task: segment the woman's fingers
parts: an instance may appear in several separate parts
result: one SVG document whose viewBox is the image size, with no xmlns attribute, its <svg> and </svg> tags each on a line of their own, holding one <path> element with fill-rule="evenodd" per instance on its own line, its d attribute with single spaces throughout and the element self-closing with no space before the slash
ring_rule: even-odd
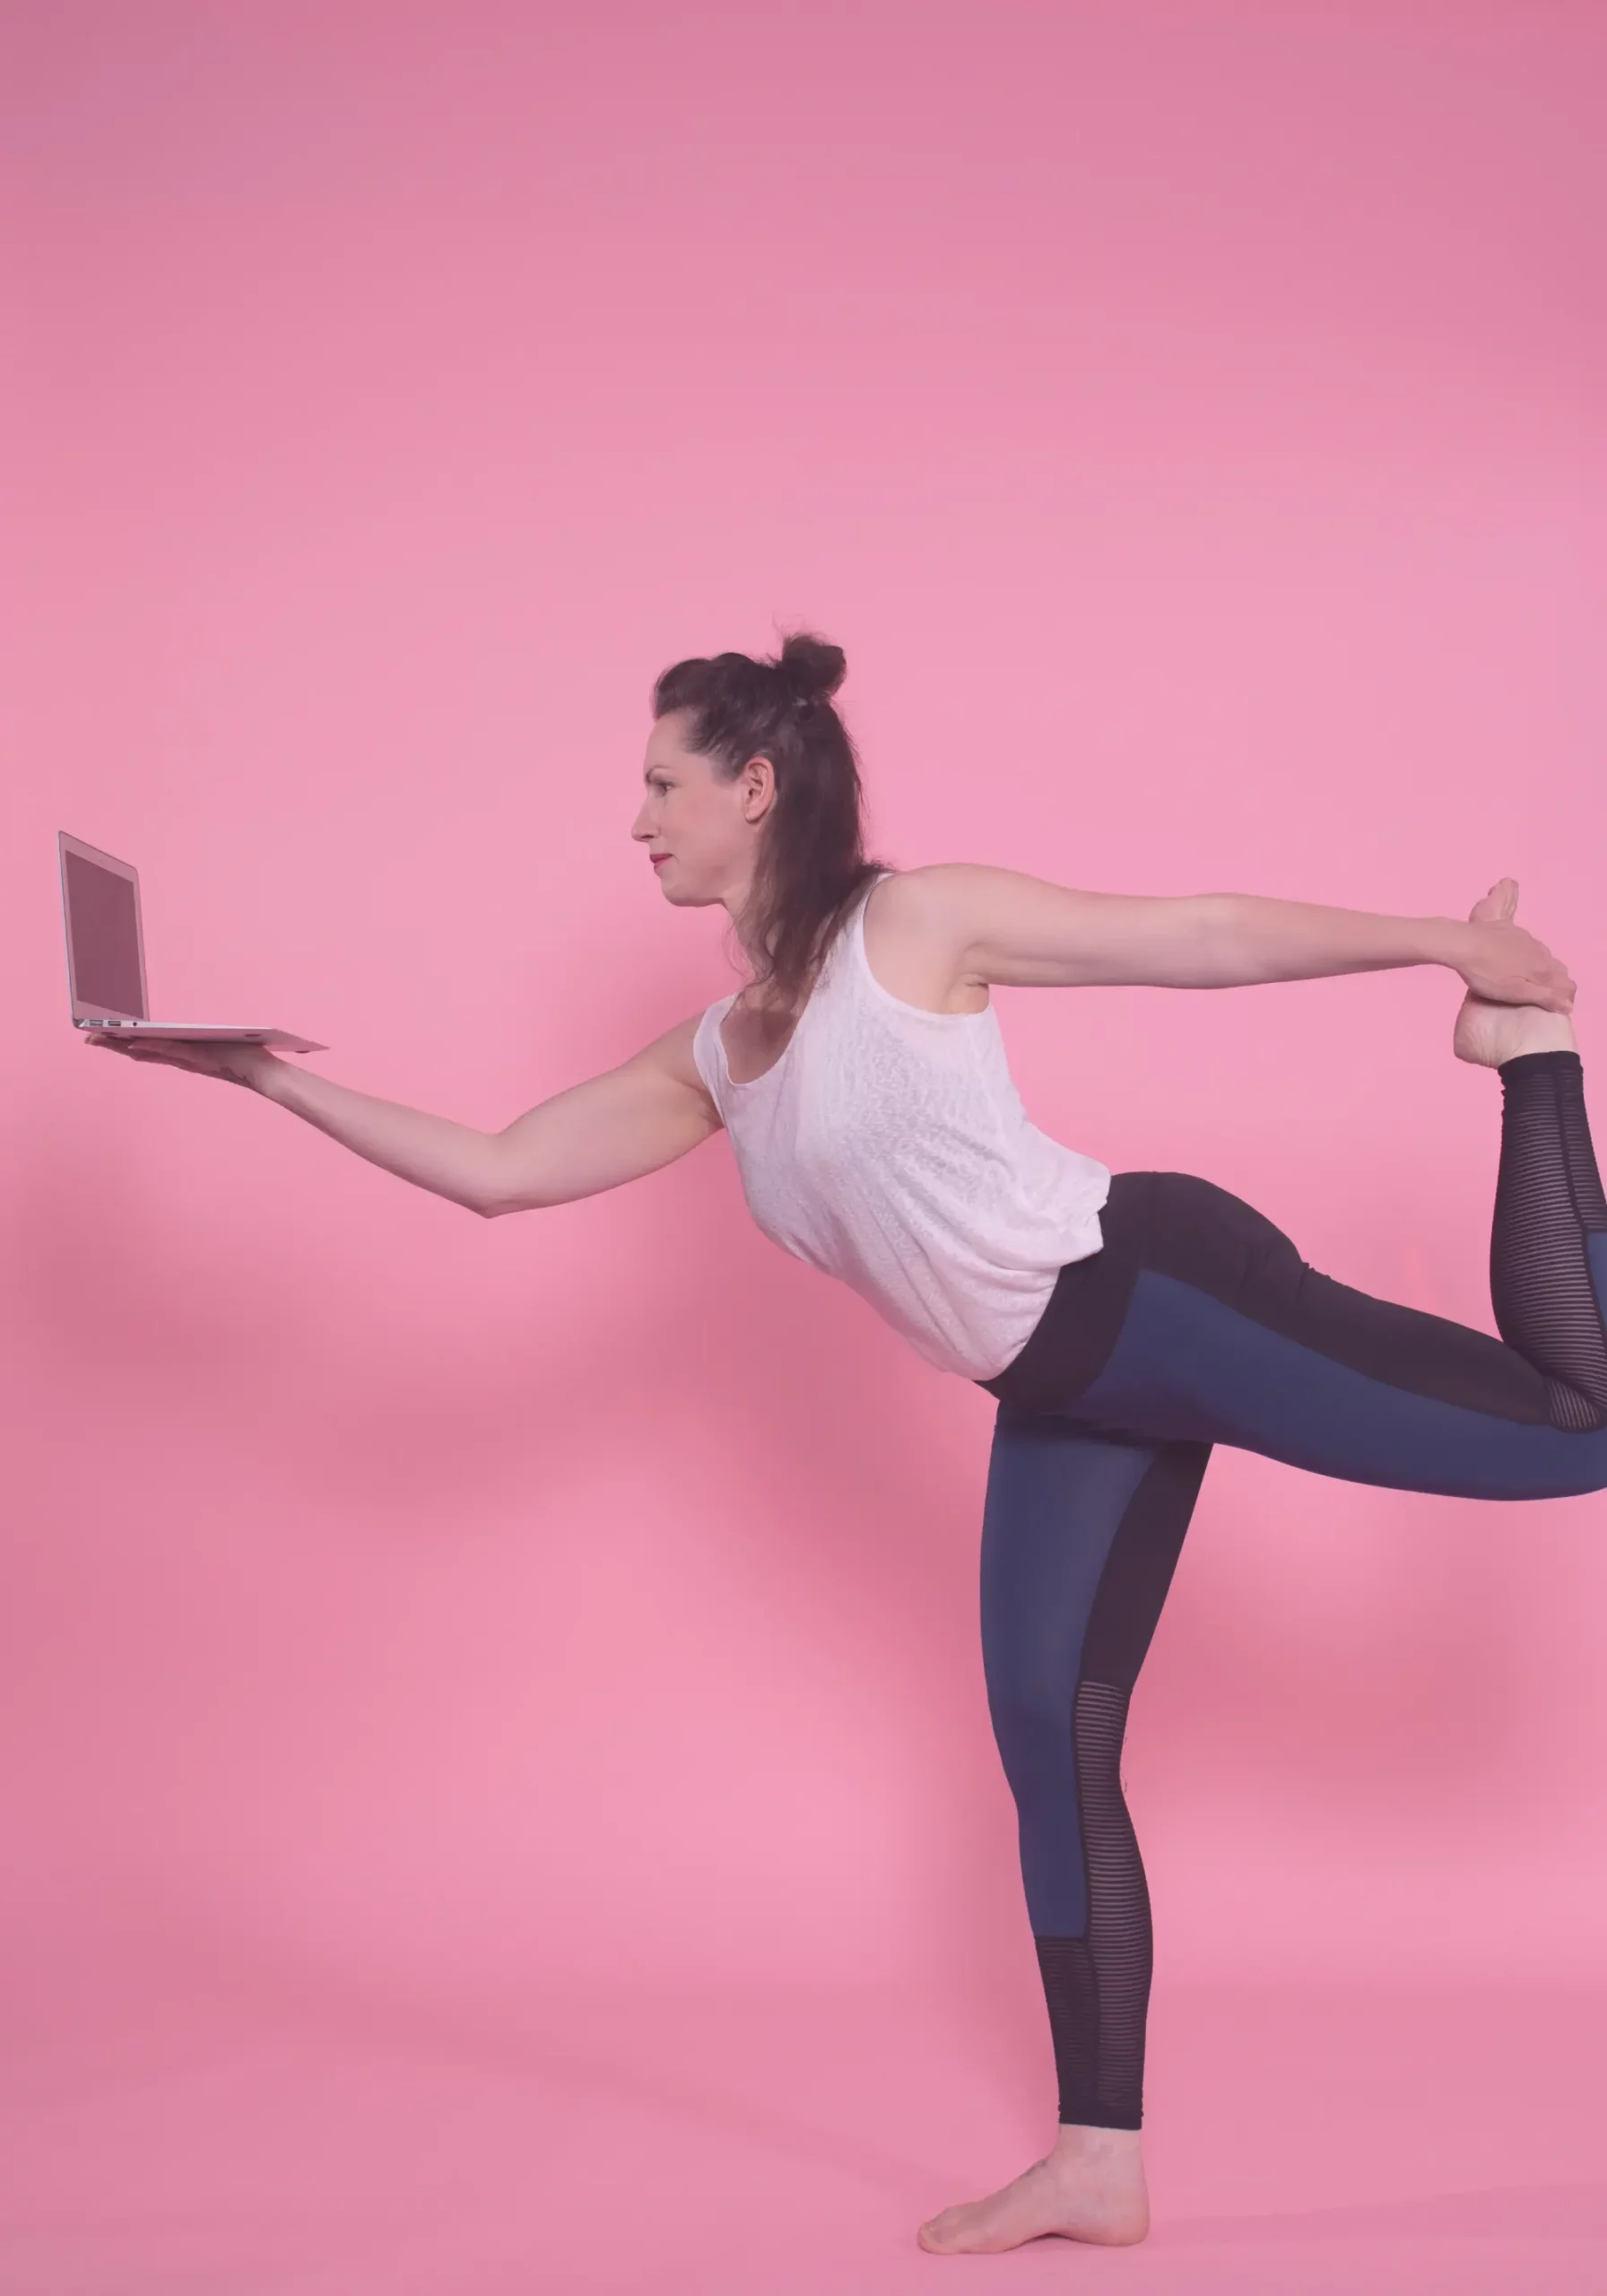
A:
<svg viewBox="0 0 1607 2296">
<path fill-rule="evenodd" d="M 1577 986 L 1561 967 L 1554 966 L 1533 982 L 1531 1000 L 1548 1009 L 1566 1014 L 1572 1010 Z"/>
<path fill-rule="evenodd" d="M 229 1039 L 145 1039 L 137 1042 L 104 1037 L 91 1037 L 90 1042 L 105 1042 L 130 1059 L 179 1067 L 184 1071 L 244 1086 L 256 1087 L 274 1057 L 255 1041 Z"/>
<path fill-rule="evenodd" d="M 175 1065 L 204 1073 L 213 1073 L 213 1065 L 203 1050 L 198 1054 L 182 1040 L 153 1039 L 138 1042 L 98 1033 L 88 1039 L 91 1046 L 100 1044 L 131 1059 Z"/>
<path fill-rule="evenodd" d="M 1501 1004 L 1528 1004 L 1565 1015 L 1572 1011 L 1577 986 L 1566 967 L 1542 941 L 1507 916 L 1481 918 L 1474 916 L 1480 944 L 1462 976 L 1474 994 Z M 1512 879 L 1498 880 L 1489 899 L 1492 900 L 1504 891 L 1516 891 Z"/>
</svg>

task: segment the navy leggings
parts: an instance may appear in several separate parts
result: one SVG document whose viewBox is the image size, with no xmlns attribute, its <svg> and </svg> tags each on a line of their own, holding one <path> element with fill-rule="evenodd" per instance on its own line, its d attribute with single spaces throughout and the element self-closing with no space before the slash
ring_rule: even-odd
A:
<svg viewBox="0 0 1607 2296">
<path fill-rule="evenodd" d="M 1501 1338 L 1341 1285 L 1306 1265 L 1289 1239 L 1240 1198 L 1186 1173 L 1118 1173 L 1101 1217 L 1102 1249 L 1064 1267 L 1023 1351 L 984 1387 L 1000 1399 L 986 1487 L 981 1558 L 982 1631 L 989 1709 L 1017 1811 L 1025 1896 L 1050 2016 L 1063 2123 L 1138 2129 L 1152 1953 L 1149 1892 L 1118 1771 L 1129 1700 L 1160 1613 L 1213 1442 L 1222 1442 L 1353 1483 L 1481 1499 L 1535 1499 L 1607 1489 L 1607 1206 L 1590 1139 L 1577 1053 L 1524 1055 L 1502 1066 L 1502 1136 L 1490 1256 L 1491 1301 Z"/>
</svg>

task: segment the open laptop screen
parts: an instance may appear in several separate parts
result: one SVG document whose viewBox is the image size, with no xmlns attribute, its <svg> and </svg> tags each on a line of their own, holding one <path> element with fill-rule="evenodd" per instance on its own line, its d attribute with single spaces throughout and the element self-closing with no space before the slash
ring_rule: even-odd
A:
<svg viewBox="0 0 1607 2296">
<path fill-rule="evenodd" d="M 135 886 L 131 880 L 68 849 L 64 856 L 68 918 L 77 1000 L 123 1017 L 144 1019 Z"/>
</svg>

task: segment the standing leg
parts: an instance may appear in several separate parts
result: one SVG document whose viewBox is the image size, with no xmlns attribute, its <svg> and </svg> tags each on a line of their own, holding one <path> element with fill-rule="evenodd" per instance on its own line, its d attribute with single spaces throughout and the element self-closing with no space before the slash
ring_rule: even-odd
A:
<svg viewBox="0 0 1607 2296">
<path fill-rule="evenodd" d="M 982 1634 L 990 1714 L 1017 1809 L 1024 1892 L 1048 2010 L 1057 2075 L 1061 2135 L 1050 2157 L 985 2201 L 945 2211 L 921 2231 L 923 2246 L 943 2249 L 1002 2248 L 1047 2233 L 1117 2245 L 1143 2238 L 1149 2217 L 1139 2147 L 1146 2018 L 1152 1963 L 1150 1900 L 1139 1848 L 1120 1783 L 1120 1758 L 1130 1698 L 1169 1586 L 1210 1453 L 1205 1443 L 1131 1444 L 1098 1439 L 1061 1421 L 1002 1406 L 996 1421 L 981 1538 Z"/>
<path fill-rule="evenodd" d="M 1150 1904 L 1138 1846 L 1120 1785 L 1119 1762 L 1130 1698 L 1161 1611 L 1210 1454 L 1206 1445 L 1119 1446 L 1091 1439 L 1062 1423 L 1002 1412 L 996 1423 L 982 1536 L 982 1639 L 991 1718 L 1017 1808 L 1026 1903 L 1050 2012 L 1063 2124 L 1141 2127 L 1144 2028 L 1151 1968 Z"/>
</svg>

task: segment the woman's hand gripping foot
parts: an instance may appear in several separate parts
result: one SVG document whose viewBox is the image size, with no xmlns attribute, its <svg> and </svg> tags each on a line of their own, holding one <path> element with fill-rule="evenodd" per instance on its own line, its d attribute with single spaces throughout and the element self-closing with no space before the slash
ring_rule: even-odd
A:
<svg viewBox="0 0 1607 2296">
<path fill-rule="evenodd" d="M 934 2253 L 997 2252 L 1048 2234 L 1103 2245 L 1131 2245 L 1144 2239 L 1151 2222 L 1139 2131 L 1062 2125 L 1051 2152 L 999 2190 L 977 2201 L 947 2207 L 918 2228 L 919 2246 Z"/>
<path fill-rule="evenodd" d="M 1470 990 L 1458 1013 L 1454 1036 L 1454 1051 L 1459 1059 L 1496 1068 L 1507 1060 L 1534 1051 L 1577 1048 L 1569 1014 L 1531 1004 L 1494 1002 Z M 1472 908 L 1470 923 L 1507 925 L 1514 922 L 1518 890 L 1516 880 L 1505 877 Z M 1568 981 L 1567 992 L 1571 1004 L 1572 983 Z"/>
</svg>

